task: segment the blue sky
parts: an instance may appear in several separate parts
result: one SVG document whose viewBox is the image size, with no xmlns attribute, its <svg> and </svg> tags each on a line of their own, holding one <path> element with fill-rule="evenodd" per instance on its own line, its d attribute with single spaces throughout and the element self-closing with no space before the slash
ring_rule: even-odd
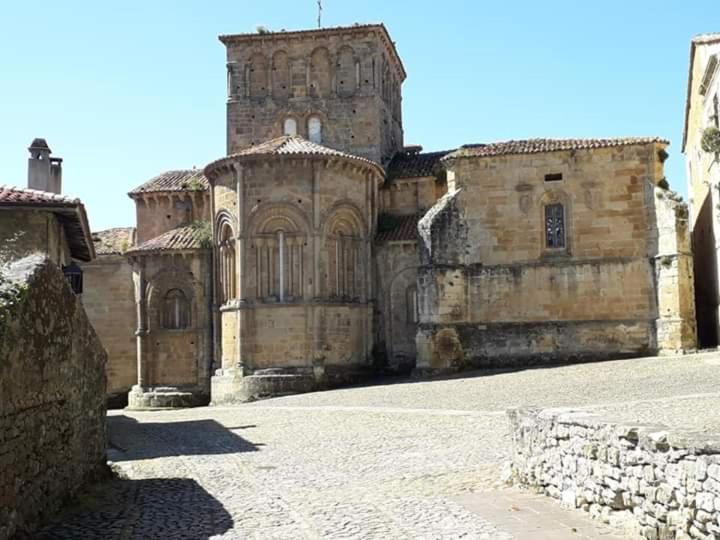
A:
<svg viewBox="0 0 720 540">
<path fill-rule="evenodd" d="M 2 9 L 0 47 L 0 184 L 26 185 L 26 148 L 34 137 L 46 137 L 55 155 L 64 157 L 64 192 L 83 198 L 94 230 L 134 224 L 134 210 L 127 191 L 166 169 L 200 167 L 225 153 L 225 56 L 217 34 L 249 32 L 260 24 L 274 30 L 314 27 L 317 0 L 211 1 L 128 0 L 120 2 L 38 0 L 32 3 L 6 2 Z M 691 10 L 681 2 L 610 0 L 596 2 L 517 0 L 513 2 L 457 1 L 324 0 L 323 26 L 383 21 L 387 25 L 408 71 L 403 106 L 406 143 L 422 144 L 426 150 L 449 149 L 465 143 L 533 137 L 573 137 L 659 135 L 672 140 L 666 172 L 672 187 L 685 194 L 684 163 L 680 152 L 690 37 L 700 32 L 720 31 L 720 14 L 716 0 L 693 0 Z"/>
</svg>

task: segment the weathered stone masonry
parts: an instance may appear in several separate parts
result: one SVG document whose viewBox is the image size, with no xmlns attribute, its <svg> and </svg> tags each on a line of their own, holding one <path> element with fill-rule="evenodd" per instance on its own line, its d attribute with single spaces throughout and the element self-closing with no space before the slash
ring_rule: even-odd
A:
<svg viewBox="0 0 720 540">
<path fill-rule="evenodd" d="M 420 320 L 417 333 L 418 369 L 456 369 L 469 365 L 478 367 L 526 365 L 530 363 L 587 360 L 691 349 L 695 346 L 694 306 L 686 205 L 661 186 L 664 141 L 655 139 L 570 140 L 535 140 L 464 147 L 442 159 L 448 168 L 448 193 L 420 220 L 421 262 L 418 277 Z"/>
<path fill-rule="evenodd" d="M 0 415 L 0 539 L 7 539 L 17 532 L 27 532 L 51 515 L 88 480 L 104 470 L 106 441 L 105 424 L 105 371 L 106 353 L 86 316 L 82 305 L 55 264 L 35 254 L 4 267 L 0 281 Z"/>
<path fill-rule="evenodd" d="M 512 476 L 515 482 L 542 492 L 573 508 L 579 508 L 604 521 L 624 528 L 628 537 L 652 539 L 720 539 L 720 441 L 705 434 L 668 431 L 665 426 L 636 425 L 609 421 L 592 414 L 564 409 L 520 409 L 510 411 L 513 441 Z"/>
</svg>

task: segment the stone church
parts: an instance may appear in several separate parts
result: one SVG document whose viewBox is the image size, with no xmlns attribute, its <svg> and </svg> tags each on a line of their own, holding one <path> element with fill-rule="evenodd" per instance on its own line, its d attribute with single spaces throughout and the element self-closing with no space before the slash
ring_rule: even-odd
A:
<svg viewBox="0 0 720 540">
<path fill-rule="evenodd" d="M 434 153 L 404 143 L 402 113 L 403 64 L 384 24 L 219 36 L 227 51 L 227 153 L 201 170 L 170 170 L 130 191 L 137 213 L 136 227 L 95 233 L 97 259 L 85 265 L 85 305 L 109 353 L 109 391 L 116 396 L 129 392 L 129 406 L 145 407 L 227 403 L 348 383 L 375 370 L 436 371 L 626 357 L 695 348 L 694 292 L 686 207 L 668 188 L 662 171 L 668 142 L 657 137 L 601 139 L 539 139 L 470 145 Z"/>
</svg>

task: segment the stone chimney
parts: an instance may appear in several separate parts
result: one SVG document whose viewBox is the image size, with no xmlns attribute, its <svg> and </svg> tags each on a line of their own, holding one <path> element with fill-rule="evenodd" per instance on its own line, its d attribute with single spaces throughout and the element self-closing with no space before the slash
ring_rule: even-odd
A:
<svg viewBox="0 0 720 540">
<path fill-rule="evenodd" d="M 50 157 L 51 151 L 44 138 L 35 138 L 28 149 L 30 153 L 30 157 L 28 161 L 28 188 L 60 194 L 62 193 L 62 158 Z"/>
</svg>

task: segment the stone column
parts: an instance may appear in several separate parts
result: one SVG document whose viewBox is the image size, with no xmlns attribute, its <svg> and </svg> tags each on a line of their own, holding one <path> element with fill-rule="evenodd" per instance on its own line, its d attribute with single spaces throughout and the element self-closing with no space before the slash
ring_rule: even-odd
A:
<svg viewBox="0 0 720 540">
<path fill-rule="evenodd" d="M 136 312 L 137 328 L 135 333 L 136 339 L 137 379 L 137 384 L 133 386 L 128 395 L 128 408 L 140 408 L 145 406 L 144 396 L 148 385 L 147 366 L 146 336 L 148 332 L 147 325 L 147 307 L 146 303 L 147 289 L 147 285 L 145 275 L 145 265 L 143 259 L 138 257 L 133 260 L 133 278 L 135 293 Z"/>
</svg>

